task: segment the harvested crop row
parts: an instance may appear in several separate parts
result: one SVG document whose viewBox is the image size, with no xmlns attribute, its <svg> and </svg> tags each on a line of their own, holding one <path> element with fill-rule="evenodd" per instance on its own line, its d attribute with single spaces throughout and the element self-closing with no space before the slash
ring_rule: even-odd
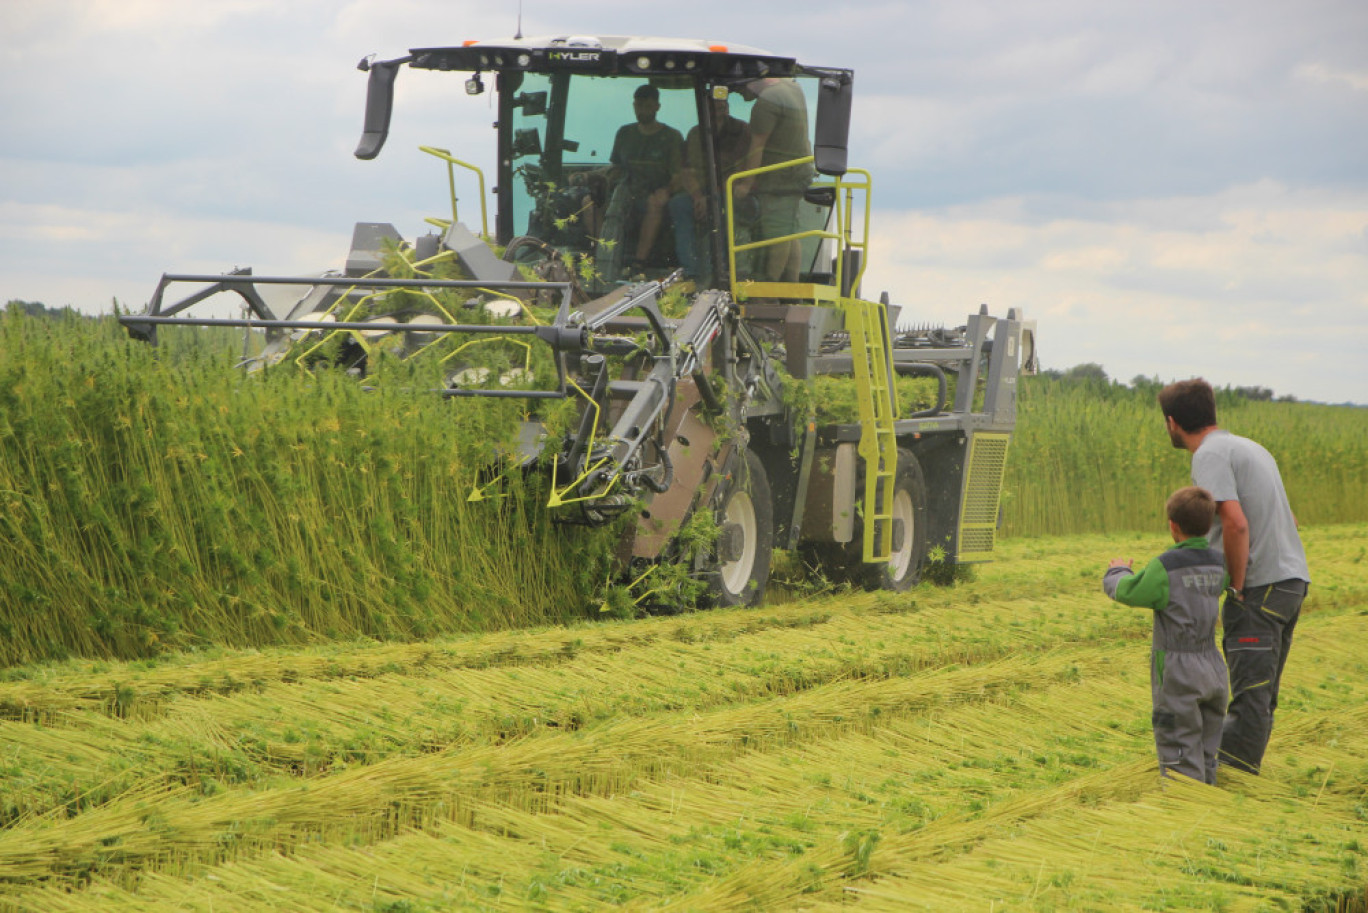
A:
<svg viewBox="0 0 1368 913">
<path fill-rule="evenodd" d="M 1155 901 L 1177 909 L 1267 909 L 1277 907 L 1309 909 L 1345 894 L 1346 877 L 1355 875 L 1361 819 L 1344 808 L 1320 809 L 1310 818 L 1285 801 L 1284 797 L 1243 775 L 1232 774 L 1225 790 L 1209 790 L 1183 778 L 1151 790 L 1135 803 L 1075 807 L 1015 823 L 1006 833 L 946 862 L 927 861 L 928 851 L 900 856 L 898 846 L 887 847 L 877 866 L 889 872 L 870 884 L 849 887 L 861 910 L 963 910 L 985 902 L 1010 909 L 1019 903 L 1054 909 L 1152 909 Z M 814 906 L 815 911 L 849 907 L 839 903 Z M 1205 884 L 1182 876 L 1206 876 Z"/>
<path fill-rule="evenodd" d="M 261 689 L 274 684 L 499 667 L 555 665 L 589 655 L 623 653 L 654 644 L 749 644 L 778 638 L 826 642 L 837 652 L 849 639 L 877 642 L 884 627 L 889 638 L 906 631 L 907 623 L 877 618 L 923 613 L 915 638 L 904 637 L 918 667 L 1001 655 L 1005 651 L 1101 637 L 1109 632 L 1105 614 L 1080 611 L 1083 604 L 1096 605 L 1094 594 L 1077 589 L 1022 595 L 1018 589 L 987 581 L 956 590 L 923 589 L 912 594 L 856 594 L 840 600 L 788 604 L 755 612 L 716 612 L 673 618 L 642 619 L 632 624 L 585 625 L 528 632 L 507 632 L 419 644 L 329 648 L 303 652 L 251 651 L 196 659 L 193 653 L 163 665 L 152 663 L 81 663 L 10 671 L 11 681 L 0 683 L 0 715 L 13 719 L 35 718 L 60 725 L 59 713 L 87 707 L 123 716 L 155 715 L 159 704 L 181 695 L 214 695 Z M 949 615 L 958 619 L 952 626 L 938 622 Z"/>
<path fill-rule="evenodd" d="M 1096 720 L 1095 705 L 1108 717 L 1144 712 L 1143 688 L 1106 680 L 1093 688 L 1074 682 L 937 717 L 904 718 L 864 735 L 836 737 L 775 752 L 752 752 L 684 776 L 638 781 L 614 795 L 562 797 L 539 812 L 480 801 L 469 806 L 466 824 L 439 820 L 362 850 L 304 845 L 288 856 L 250 856 L 212 868 L 208 878 L 145 877 L 135 894 L 117 887 L 117 872 L 96 881 L 83 901 L 99 896 L 101 909 L 153 909 L 226 907 L 257 910 L 326 886 L 330 902 L 364 909 L 364 899 L 516 908 L 530 902 L 551 909 L 590 909 L 605 902 L 675 896 L 679 908 L 729 909 L 757 902 L 780 906 L 811 903 L 845 886 L 870 884 L 871 904 L 901 883 L 889 873 L 983 858 L 1006 833 L 1067 828 L 1084 807 L 1117 824 L 1123 835 L 1148 808 L 1158 783 L 1151 762 L 1123 760 L 1145 750 L 1146 728 Z M 1297 787 L 1269 779 L 1238 784 L 1241 795 L 1285 814 Z M 1302 829 L 1327 846 L 1343 845 L 1342 821 L 1313 809 L 1300 817 Z M 43 891 L 43 909 L 90 909 Z M 1152 876 L 1158 884 L 1181 881 L 1181 870 L 1159 867 Z M 459 859 L 460 876 L 422 878 L 406 873 L 450 871 Z M 1045 887 L 1058 886 L 1068 873 L 1051 870 Z M 1346 721 L 1347 733 L 1368 730 L 1360 718 Z M 1241 828 L 1225 820 L 1226 837 L 1236 842 Z M 998 795 L 974 789 L 975 782 L 999 785 Z M 1068 759 L 1090 759 L 1087 767 L 1069 769 Z M 1015 736 L 1008 745 L 992 734 L 1009 731 Z M 1008 841 L 1003 866 L 1020 842 Z M 1085 866 L 1079 882 L 1096 882 Z M 1362 736 L 1347 751 L 1367 749 Z M 1313 721 L 1319 729 L 1338 713 Z M 163 872 L 181 868 L 171 859 Z M 979 808 L 965 808 L 966 794 Z"/>
<path fill-rule="evenodd" d="M 384 909 L 504 908 L 595 909 L 607 903 L 687 909 L 788 908 L 831 902 L 894 904 L 901 884 L 939 866 L 949 874 L 1008 868 L 1022 880 L 1016 895 L 992 879 L 984 883 L 1024 906 L 1037 884 L 1025 881 L 1020 832 L 1074 848 L 1089 835 L 1069 832 L 1070 822 L 1134 822 L 1156 814 L 1145 648 L 1147 617 L 1103 602 L 1089 560 L 1124 546 L 1100 539 L 1085 549 L 1070 540 L 1030 542 L 1031 558 L 985 568 L 977 581 L 955 588 L 667 619 L 581 630 L 650 632 L 630 643 L 517 665 L 391 669 L 358 681 L 329 676 L 266 684 L 258 691 L 174 693 L 121 718 L 96 705 L 2 728 L 33 737 L 13 754 L 5 783 L 36 782 L 49 765 L 98 790 L 103 775 L 114 785 L 97 807 L 48 803 L 54 814 L 22 817 L 0 831 L 0 909 Z M 1308 538 L 1318 585 L 1298 632 L 1265 777 L 1227 790 L 1261 808 L 1248 816 L 1253 829 L 1295 819 L 1299 840 L 1277 847 L 1289 864 L 1243 875 L 1269 891 L 1308 897 L 1354 888 L 1363 851 L 1349 831 L 1368 792 L 1368 670 L 1363 589 L 1354 585 L 1353 528 Z M 1162 891 L 1196 890 L 1201 898 L 1230 897 L 1212 864 L 1188 868 L 1156 850 L 1152 882 L 1098 875 L 1126 864 L 1120 841 L 1132 824 L 1119 824 L 1097 867 L 1046 868 L 1036 899 L 1103 897 L 1122 910 Z M 491 727 L 422 755 L 422 733 L 450 722 L 407 705 L 427 688 L 457 700 L 464 687 L 466 715 L 495 726 L 500 715 L 582 705 L 612 712 L 573 731 L 537 725 L 501 742 Z M 217 747 L 224 758 L 249 751 L 247 726 L 267 734 L 274 707 L 301 741 L 279 738 L 281 761 L 199 790 L 177 787 L 165 772 L 197 744 Z M 368 688 L 409 713 L 376 729 L 378 753 L 347 759 L 347 767 L 285 775 L 288 751 L 312 744 L 334 751 L 364 720 Z M 1242 817 L 1212 808 L 1213 832 L 1238 862 L 1254 847 Z M 1291 878 L 1298 859 L 1316 878 Z M 471 650 L 479 639 L 441 645 Z M 1084 819 L 1081 808 L 1113 816 Z"/>
<path fill-rule="evenodd" d="M 498 742 L 547 729 L 575 729 L 625 715 L 712 708 L 798 691 L 838 680 L 880 678 L 951 662 L 963 662 L 1049 648 L 1053 644 L 1115 641 L 1119 626 L 1132 637 L 1143 637 L 1147 628 L 1139 615 L 1090 610 L 1091 598 L 1063 594 L 1049 599 L 929 608 L 919 614 L 872 614 L 889 608 L 885 597 L 861 597 L 831 610 L 824 625 L 765 626 L 742 634 L 727 624 L 745 615 L 728 613 L 646 623 L 658 636 L 638 636 L 632 649 L 613 636 L 617 653 L 583 652 L 551 666 L 453 670 L 426 662 L 408 676 L 395 671 L 371 679 L 326 678 L 269 686 L 228 696 L 166 702 L 162 714 L 148 718 L 148 707 L 124 720 L 111 720 L 103 713 L 62 713 L 41 726 L 0 722 L 8 742 L 32 761 L 5 782 L 2 795 L 6 821 L 64 806 L 69 812 L 99 804 L 132 787 L 160 781 L 169 788 L 189 783 L 207 794 L 236 783 L 264 785 L 275 780 L 454 747 Z M 973 599 L 979 596 L 976 583 L 959 591 Z M 589 637 L 605 629 L 583 629 Z"/>
<path fill-rule="evenodd" d="M 575 730 L 616 718 L 679 710 L 704 710 L 803 691 L 838 681 L 888 678 L 952 663 L 971 663 L 1046 650 L 1057 644 L 1114 643 L 1117 634 L 1104 615 L 1070 612 L 1078 597 L 1055 597 L 1042 605 L 980 602 L 977 606 L 929 608 L 920 614 L 887 611 L 886 599 L 863 596 L 824 615 L 826 624 L 776 625 L 720 637 L 716 627 L 686 630 L 672 621 L 669 638 L 639 638 L 635 647 L 614 652 L 581 652 L 552 664 L 455 669 L 428 662 L 404 674 L 394 670 L 372 678 L 326 678 L 270 684 L 224 696 L 213 693 L 138 705 L 115 722 L 98 705 L 90 711 L 43 714 L 42 725 L 0 721 L 0 731 L 43 772 L 10 780 L 0 791 L 5 821 L 62 806 L 71 811 L 99 804 L 133 785 L 160 780 L 170 787 L 189 783 L 207 792 L 235 783 L 261 783 L 281 774 L 294 776 L 462 746 L 495 743 L 549 729 Z"/>
<path fill-rule="evenodd" d="M 665 641 L 708 642 L 732 640 L 748 634 L 821 625 L 831 618 L 831 612 L 798 603 L 757 612 L 722 612 L 671 618 L 642 619 L 633 624 L 591 624 L 435 639 L 418 643 L 340 644 L 309 648 L 169 654 L 156 660 L 125 663 L 77 662 L 6 670 L 10 681 L 0 683 L 0 715 L 13 719 L 42 718 L 77 709 L 96 709 L 126 717 L 155 715 L 161 702 L 181 696 L 229 694 L 248 688 L 259 689 L 270 684 L 414 674 L 435 671 L 560 663 L 584 654 L 614 653 Z"/>
<path fill-rule="evenodd" d="M 811 742 L 781 745 L 778 752 L 749 751 L 722 763 L 692 765 L 655 783 L 640 775 L 616 791 L 594 795 L 564 795 L 539 810 L 520 810 L 502 803 L 472 802 L 465 817 L 471 826 L 524 840 L 572 857 L 573 864 L 590 875 L 600 875 L 622 861 L 620 852 L 593 838 L 610 826 L 631 836 L 632 857 L 643 870 L 652 867 L 652 854 L 717 857 L 710 866 L 713 874 L 734 864 L 721 861 L 734 856 L 738 862 L 778 849 L 799 850 L 817 840 L 831 817 L 843 826 L 917 828 L 951 808 L 968 781 L 981 778 L 985 771 L 969 767 L 956 775 L 956 761 L 967 752 L 960 724 L 986 734 L 1029 718 L 1031 735 L 1012 750 L 1030 754 L 1029 769 L 1054 780 L 1069 769 L 1060 756 L 1059 740 L 1075 738 L 1084 708 L 1062 715 L 1051 710 L 1078 685 L 1067 684 L 1041 693 L 1033 708 L 989 703 L 963 708 L 956 719 L 878 717 L 883 725 L 866 736 L 837 735 Z M 520 855 L 511 847 L 500 877 L 514 881 Z M 1115 753 L 1132 740 L 1123 731 L 1104 728 Z M 173 809 L 150 809 L 156 819 L 172 818 Z M 111 853 L 129 849 L 120 840 L 105 844 Z M 908 779 L 922 799 L 907 803 Z M 383 845 L 364 854 L 384 854 Z M 174 859 L 158 865 L 176 869 Z M 1022 788 L 1024 779 L 1005 788 Z"/>
<path fill-rule="evenodd" d="M 921 674 L 885 681 L 841 682 L 767 702 L 702 713 L 615 721 L 583 733 L 551 734 L 509 743 L 382 762 L 309 779 L 298 787 L 265 791 L 232 790 L 207 798 L 183 789 L 116 800 L 72 818 L 24 820 L 0 834 L 0 881 L 80 872 L 99 859 L 117 858 L 122 866 L 151 864 L 172 846 L 176 855 L 216 862 L 224 846 L 253 849 L 290 846 L 317 836 L 347 840 L 387 837 L 397 825 L 422 821 L 432 803 L 442 803 L 459 818 L 463 799 L 500 800 L 542 811 L 560 795 L 609 794 L 631 789 L 639 778 L 683 773 L 752 751 L 770 751 L 841 733 L 867 731 L 884 720 L 952 704 L 980 701 L 1084 674 L 1101 674 L 1107 662 L 1097 656 L 1050 655 Z M 163 827 L 148 827 L 148 821 L 165 822 Z"/>
</svg>

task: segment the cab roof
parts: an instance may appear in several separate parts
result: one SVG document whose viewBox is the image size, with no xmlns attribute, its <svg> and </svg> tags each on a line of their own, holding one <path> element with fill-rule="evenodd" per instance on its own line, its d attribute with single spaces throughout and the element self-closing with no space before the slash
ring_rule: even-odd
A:
<svg viewBox="0 0 1368 913">
<path fill-rule="evenodd" d="M 791 76 L 805 70 L 794 59 L 752 47 L 716 41 L 659 37 L 573 35 L 469 41 L 457 47 L 411 49 L 413 68 L 468 71 L 528 71 L 539 72 L 572 71 L 603 75 L 692 76 L 700 74 L 719 79 L 744 79 L 768 76 Z"/>
</svg>

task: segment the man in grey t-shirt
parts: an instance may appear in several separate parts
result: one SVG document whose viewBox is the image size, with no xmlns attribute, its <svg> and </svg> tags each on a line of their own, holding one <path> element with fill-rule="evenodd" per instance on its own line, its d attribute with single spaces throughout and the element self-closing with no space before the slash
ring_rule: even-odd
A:
<svg viewBox="0 0 1368 913">
<path fill-rule="evenodd" d="M 1256 774 L 1259 770 L 1271 731 L 1281 677 L 1310 578 L 1305 553 L 1276 462 L 1263 446 L 1217 427 L 1214 390 L 1201 378 L 1169 384 L 1160 391 L 1158 398 L 1173 445 L 1192 453 L 1192 483 L 1210 491 L 1219 508 L 1208 539 L 1211 547 L 1222 550 L 1231 583 L 1222 609 L 1223 647 L 1230 676 L 1231 698 L 1222 735 L 1220 761 Z"/>
</svg>

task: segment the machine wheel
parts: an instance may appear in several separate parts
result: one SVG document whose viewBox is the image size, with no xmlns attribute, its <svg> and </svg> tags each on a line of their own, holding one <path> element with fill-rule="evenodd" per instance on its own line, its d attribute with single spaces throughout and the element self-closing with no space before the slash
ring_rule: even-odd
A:
<svg viewBox="0 0 1368 913">
<path fill-rule="evenodd" d="M 774 538 L 773 504 L 767 475 L 758 456 L 747 448 L 739 467 L 727 484 L 716 512 L 716 521 L 720 529 L 718 539 L 706 560 L 704 572 L 708 588 L 707 602 L 716 606 L 756 605 L 761 602 L 768 579 Z"/>
<path fill-rule="evenodd" d="M 812 543 L 804 548 L 805 559 L 818 567 L 825 576 L 834 583 L 847 583 L 869 590 L 886 589 L 896 591 L 906 591 L 919 581 L 927 551 L 926 525 L 927 497 L 923 473 L 915 456 L 909 450 L 899 449 L 892 509 L 894 522 L 893 549 L 888 563 L 867 564 L 863 562 L 863 517 L 857 514 L 850 543 Z M 864 481 L 862 468 L 857 483 L 857 493 L 862 497 Z"/>
<path fill-rule="evenodd" d="M 927 495 L 923 473 L 915 456 L 907 449 L 899 449 L 892 508 L 894 524 L 893 547 L 888 564 L 858 564 L 861 571 L 859 582 L 867 589 L 907 590 L 919 581 L 927 550 L 926 527 Z M 858 519 L 853 543 L 858 551 L 861 547 L 863 531 Z"/>
</svg>

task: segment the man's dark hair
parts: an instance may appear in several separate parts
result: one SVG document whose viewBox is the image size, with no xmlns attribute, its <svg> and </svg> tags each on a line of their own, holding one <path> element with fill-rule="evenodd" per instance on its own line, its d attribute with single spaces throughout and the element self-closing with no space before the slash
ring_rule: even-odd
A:
<svg viewBox="0 0 1368 913">
<path fill-rule="evenodd" d="M 1190 434 L 1217 424 L 1215 398 L 1213 388 L 1204 379 L 1196 378 L 1189 380 L 1174 382 L 1162 388 L 1158 395 L 1158 401 L 1165 418 L 1172 417 L 1180 429 Z"/>
<path fill-rule="evenodd" d="M 1216 504 L 1211 494 L 1205 488 L 1190 486 L 1176 490 L 1169 498 L 1166 504 L 1167 517 L 1177 525 L 1181 533 L 1188 538 L 1207 535 L 1211 528 L 1217 509 Z"/>
</svg>

